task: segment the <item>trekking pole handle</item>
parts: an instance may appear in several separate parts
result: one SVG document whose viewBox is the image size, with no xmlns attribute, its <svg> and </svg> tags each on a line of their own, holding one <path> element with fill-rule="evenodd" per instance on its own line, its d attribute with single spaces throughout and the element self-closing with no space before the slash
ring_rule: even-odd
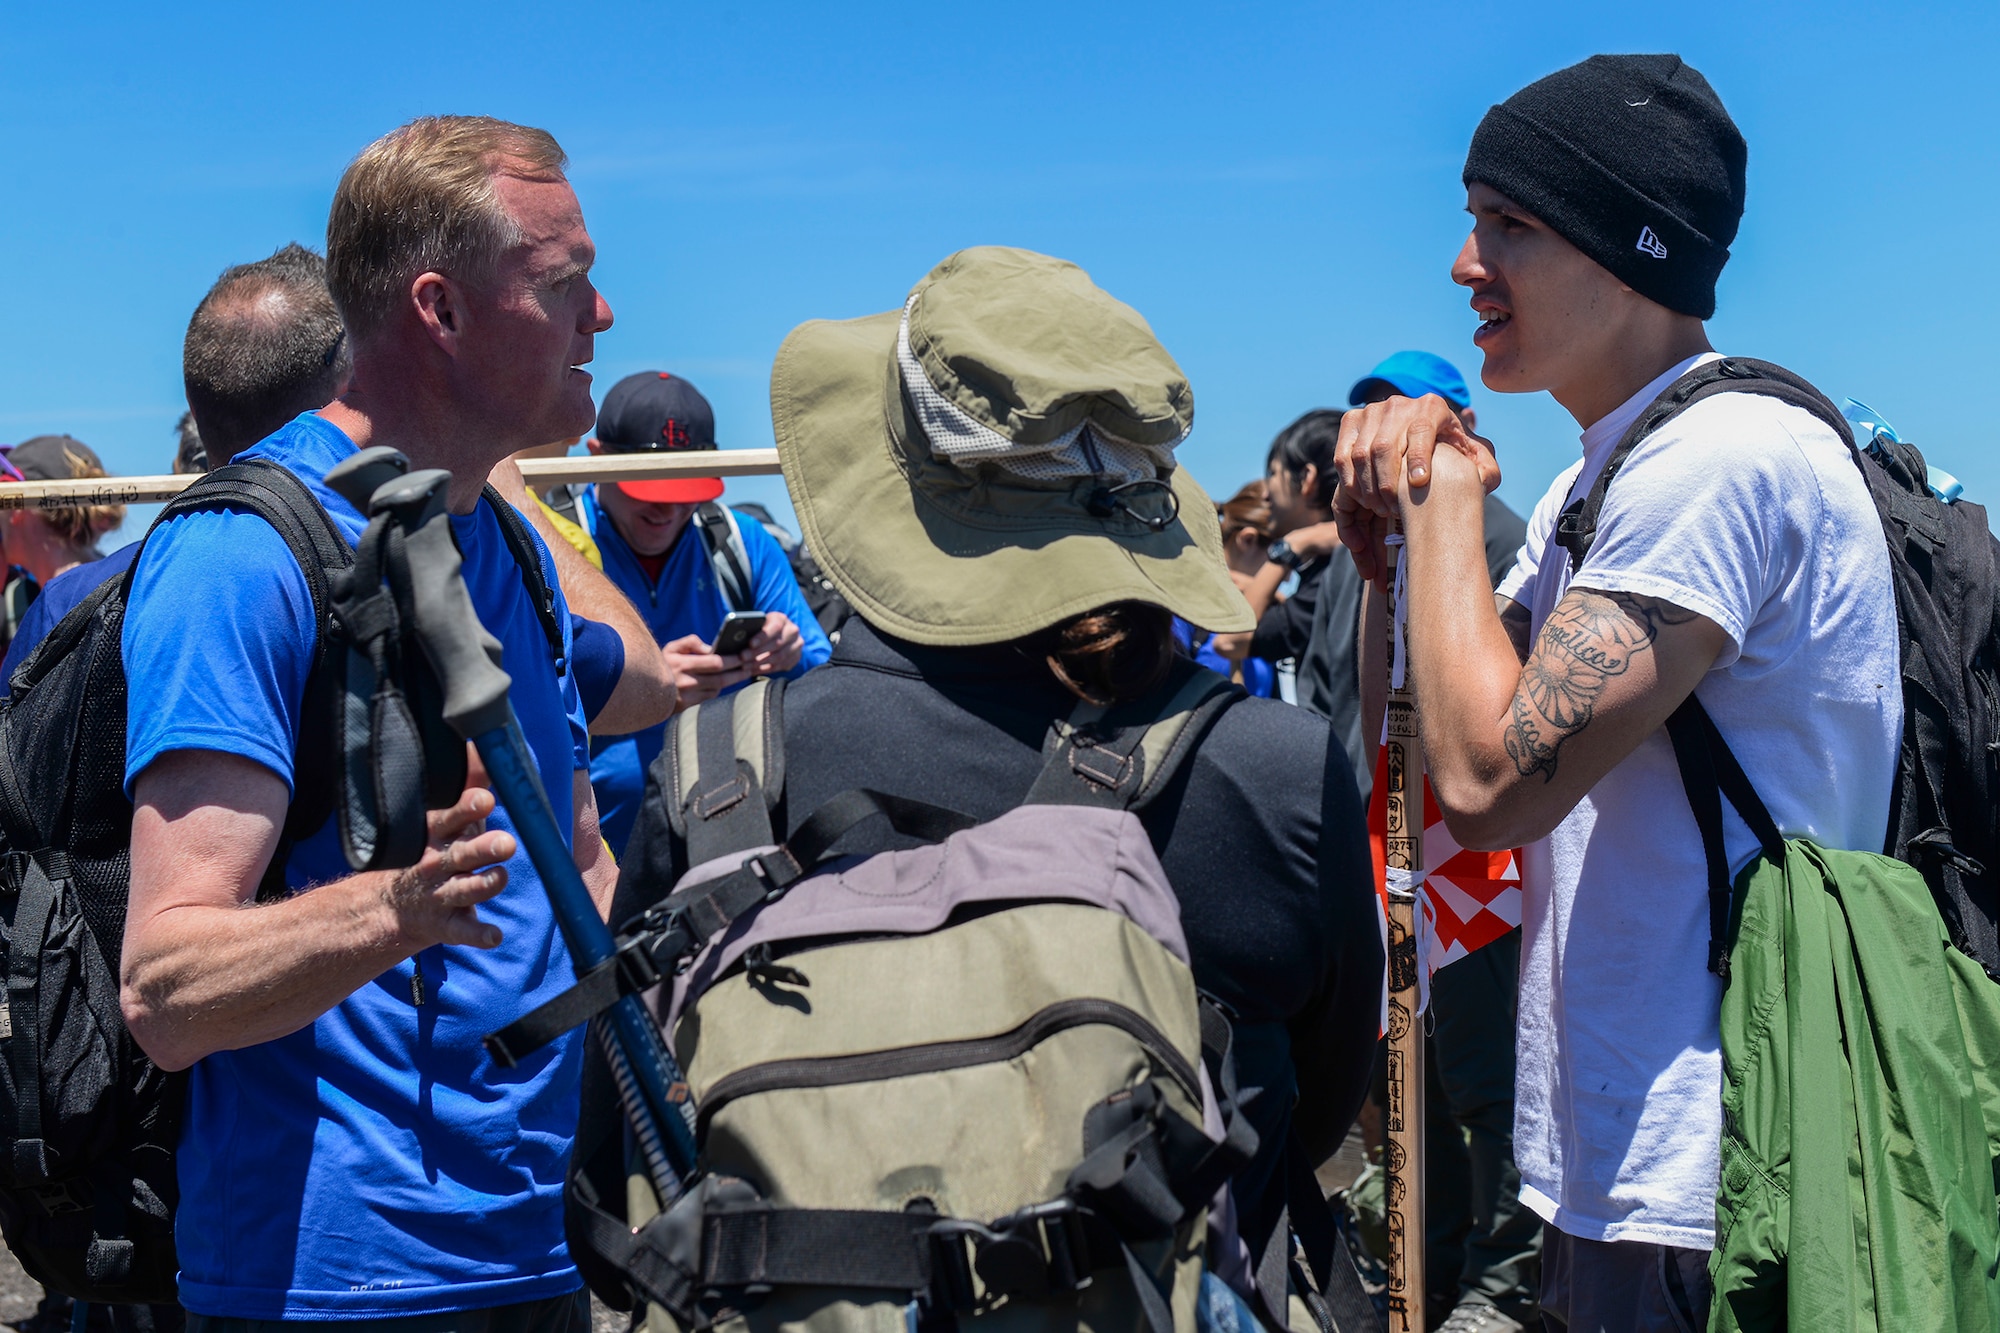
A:
<svg viewBox="0 0 2000 1333">
<path fill-rule="evenodd" d="M 373 446 L 357 451 L 327 471 L 325 483 L 364 516 L 369 515 L 371 498 L 382 486 L 409 473 L 408 458 L 398 450 L 387 446 Z"/>
<path fill-rule="evenodd" d="M 444 504 L 451 473 L 428 468 L 386 482 L 370 496 L 370 515 L 392 514 L 400 526 L 408 551 L 418 637 L 445 690 L 443 716 L 460 735 L 471 738 L 505 726 L 512 718 L 508 697 L 512 679 L 500 666 L 501 646 L 480 621 L 462 577 L 463 563 Z"/>
</svg>

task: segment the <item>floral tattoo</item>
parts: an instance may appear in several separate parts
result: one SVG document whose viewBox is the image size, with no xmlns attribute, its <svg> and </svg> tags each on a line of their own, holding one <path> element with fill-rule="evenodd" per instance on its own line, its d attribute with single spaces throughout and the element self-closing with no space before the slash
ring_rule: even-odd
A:
<svg viewBox="0 0 2000 1333">
<path fill-rule="evenodd" d="M 1575 589 L 1566 593 L 1542 628 L 1534 651 L 1525 662 L 1503 743 L 1521 776 L 1539 773 L 1552 782 L 1563 742 L 1590 724 L 1599 698 L 1613 679 L 1624 674 L 1638 655 L 1651 649 L 1662 627 L 1694 621 L 1697 614 L 1658 599 L 1626 593 Z"/>
</svg>

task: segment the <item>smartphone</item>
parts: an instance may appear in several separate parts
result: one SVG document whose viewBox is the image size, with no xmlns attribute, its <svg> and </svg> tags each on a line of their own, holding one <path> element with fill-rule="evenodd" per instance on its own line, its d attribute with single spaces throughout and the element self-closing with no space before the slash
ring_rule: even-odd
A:
<svg viewBox="0 0 2000 1333">
<path fill-rule="evenodd" d="M 741 653 L 763 628 L 767 617 L 766 613 L 759 611 L 741 611 L 726 615 L 714 639 L 712 650 L 717 655 L 731 655 Z"/>
</svg>

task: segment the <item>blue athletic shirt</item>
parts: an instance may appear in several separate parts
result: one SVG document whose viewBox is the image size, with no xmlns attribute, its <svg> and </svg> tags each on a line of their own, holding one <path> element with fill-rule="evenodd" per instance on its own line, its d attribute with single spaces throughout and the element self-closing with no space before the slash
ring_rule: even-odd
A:
<svg viewBox="0 0 2000 1333">
<path fill-rule="evenodd" d="M 421 953 L 425 1003 L 413 1006 L 410 962 L 392 968 L 296 1034 L 260 1045 L 211 1055 L 194 1064 L 178 1164 L 181 1194 L 176 1226 L 182 1304 L 195 1313 L 221 1317 L 349 1320 L 436 1314 L 559 1296 L 581 1285 L 562 1238 L 561 1191 L 576 1123 L 583 1034 L 571 1033 L 507 1071 L 493 1066 L 479 1040 L 572 984 L 573 970 L 531 863 L 517 853 L 506 890 L 478 910 L 505 934 L 496 950 L 435 946 Z M 129 692 L 126 788 L 157 755 L 200 748 L 250 756 L 289 781 L 316 628 L 306 579 L 276 531 L 252 514 L 204 513 L 179 517 L 153 534 L 138 564 L 122 638 Z M 474 606 L 502 646 L 514 704 L 560 827 L 571 827 L 572 774 L 586 764 L 586 735 L 574 683 L 558 672 L 499 522 L 485 505 L 452 520 Z M 337 428 L 308 412 L 245 453 L 283 464 L 306 482 L 352 542 L 364 520 L 321 480 L 355 445 Z M 348 875 L 333 821 L 292 851 L 285 878 L 296 889 Z M 555 587 L 553 564 L 543 547 L 544 574 Z M 488 826 L 508 828 L 506 813 L 496 810 Z"/>
<path fill-rule="evenodd" d="M 691 519 L 677 539 L 657 582 L 650 577 L 599 505 L 594 486 L 578 500 L 579 519 L 601 549 L 604 573 L 629 597 L 661 646 L 691 634 L 711 643 L 729 609 L 714 574 L 707 544 Z M 603 833 L 613 851 L 621 853 L 632 831 L 644 792 L 645 774 L 663 747 L 665 723 L 627 736 L 595 739 L 590 748 L 590 772 Z M 794 677 L 828 660 L 832 647 L 804 600 L 784 551 L 758 521 L 739 520 L 758 611 L 782 613 L 798 625 L 802 639 L 801 663 L 788 675 Z"/>
</svg>

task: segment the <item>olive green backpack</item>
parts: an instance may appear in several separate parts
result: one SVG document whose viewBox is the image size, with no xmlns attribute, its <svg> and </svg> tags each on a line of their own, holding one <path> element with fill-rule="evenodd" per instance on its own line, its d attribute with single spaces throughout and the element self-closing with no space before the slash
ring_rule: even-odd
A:
<svg viewBox="0 0 2000 1333">
<path fill-rule="evenodd" d="M 681 715 L 652 779 L 692 865 L 666 900 L 627 928 L 626 937 L 673 941 L 657 1005 L 699 1111 L 700 1173 L 663 1217 L 642 1172 L 606 1169 L 586 1124 L 569 1190 L 571 1248 L 599 1295 L 639 1297 L 653 1333 L 711 1327 L 923 1333 L 969 1320 L 996 1331 L 1019 1327 L 1191 1333 L 1210 1244 L 1242 1254 L 1226 1215 L 1210 1212 L 1232 1174 L 1256 1154 L 1256 1134 L 1238 1108 L 1226 1017 L 1196 993 L 1176 899 L 1136 813 L 1165 786 L 1239 688 L 1188 666 L 1160 697 L 1122 715 L 1086 706 L 1051 731 L 1044 769 L 1023 805 L 985 824 L 919 802 L 858 790 L 830 799 L 779 846 L 770 818 L 783 782 L 781 683 L 761 684 Z M 834 842 L 886 826 L 905 835 L 905 849 L 827 859 Z"/>
</svg>

